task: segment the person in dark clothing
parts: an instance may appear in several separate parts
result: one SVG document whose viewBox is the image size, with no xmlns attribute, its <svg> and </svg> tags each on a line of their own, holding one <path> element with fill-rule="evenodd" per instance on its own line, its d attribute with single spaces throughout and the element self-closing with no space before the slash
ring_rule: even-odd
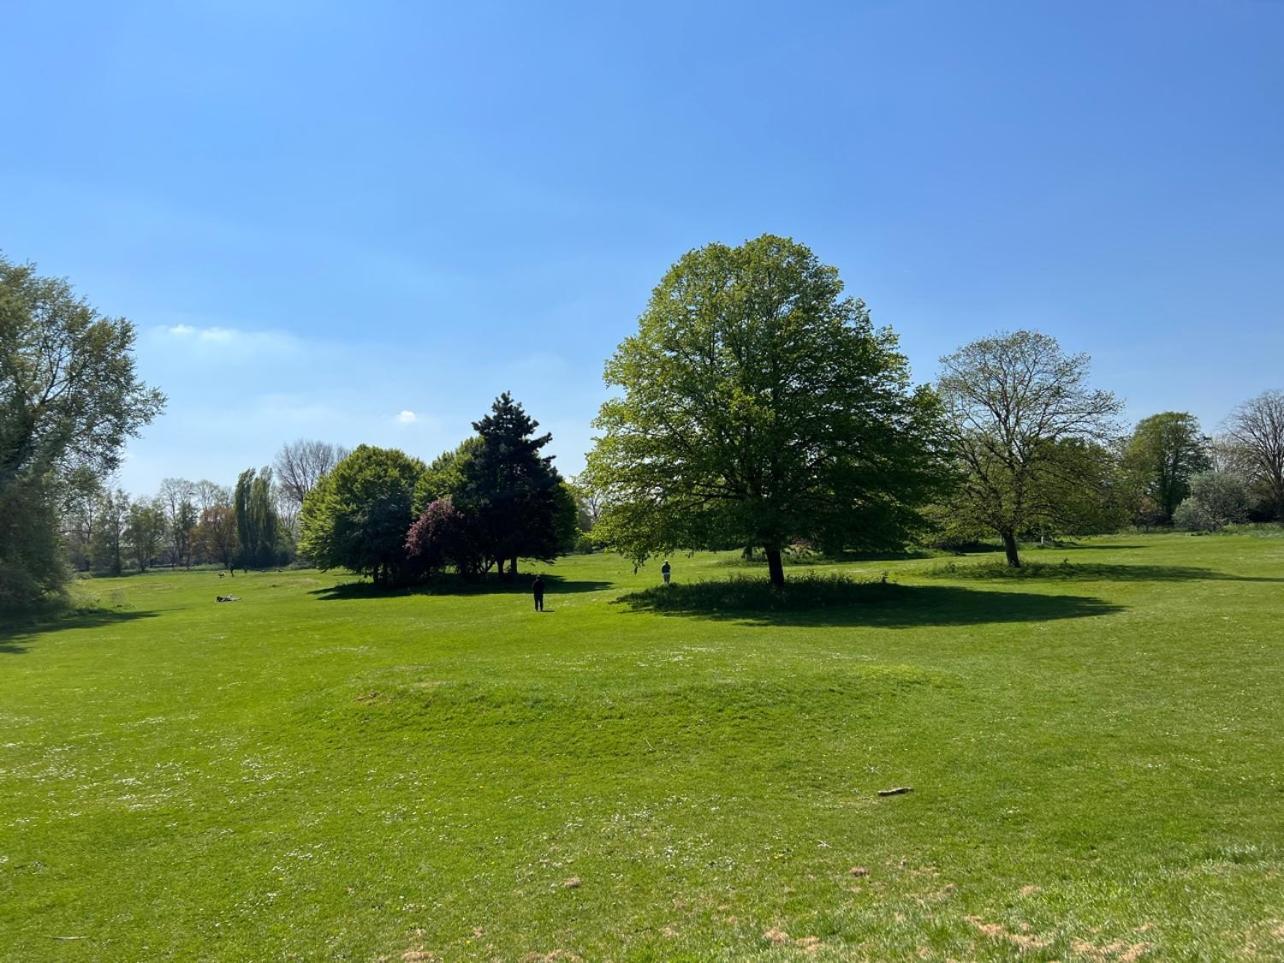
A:
<svg viewBox="0 0 1284 963">
<path fill-rule="evenodd" d="M 661 572 L 664 584 L 668 585 L 670 583 L 671 575 L 671 569 L 670 564 L 666 559 L 661 568 Z"/>
<path fill-rule="evenodd" d="M 543 604 L 545 584 L 542 575 L 537 575 L 532 584 L 532 588 L 535 610 L 541 612 L 545 609 Z"/>
</svg>

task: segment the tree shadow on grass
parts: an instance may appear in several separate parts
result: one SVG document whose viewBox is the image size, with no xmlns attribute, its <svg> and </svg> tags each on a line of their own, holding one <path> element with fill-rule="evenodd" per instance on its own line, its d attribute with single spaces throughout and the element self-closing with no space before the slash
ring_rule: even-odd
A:
<svg viewBox="0 0 1284 963">
<path fill-rule="evenodd" d="M 521 573 L 513 580 L 491 575 L 469 580 L 450 574 L 434 577 L 431 581 L 416 585 L 390 588 L 363 581 L 343 583 L 333 586 L 312 590 L 311 594 L 322 600 L 363 599 L 415 596 L 530 595 L 533 573 Z M 588 580 L 569 580 L 561 576 L 542 573 L 545 584 L 545 593 L 551 598 L 561 594 L 573 594 L 598 591 L 612 587 L 612 582 Z"/>
<path fill-rule="evenodd" d="M 84 629 L 95 628 L 147 618 L 155 618 L 157 613 L 149 611 L 126 611 L 103 609 L 99 610 L 84 610 L 65 615 L 14 616 L 10 613 L 0 613 L 0 618 L 7 617 L 21 620 L 0 629 L 0 654 L 24 654 L 39 636 L 68 629 Z"/>
<path fill-rule="evenodd" d="M 940 578 L 997 581 L 1096 581 L 1119 582 L 1147 581 L 1162 582 L 1193 581 L 1228 581 L 1274 583 L 1284 583 L 1284 577 L 1238 575 L 1195 566 L 1073 562 L 1066 559 L 1059 562 L 1027 561 L 1019 568 L 1010 568 L 1003 559 L 975 563 L 948 562 L 930 569 L 922 574 Z"/>
<path fill-rule="evenodd" d="M 893 628 L 964 625 L 1005 622 L 1033 622 L 1107 615 L 1122 611 L 1124 607 L 1091 597 L 976 590 L 950 586 L 907 586 L 893 583 L 857 582 L 841 579 L 800 579 L 775 591 L 764 580 L 734 579 L 661 586 L 621 596 L 616 602 L 636 612 L 727 620 L 766 625 L 860 626 Z"/>
<path fill-rule="evenodd" d="M 1139 543 L 1118 543 L 1092 544 L 1077 542 L 1059 542 L 1059 543 L 1042 546 L 1035 544 L 1022 545 L 1022 552 L 1028 552 L 1041 553 L 1046 552 L 1053 553 L 1061 551 L 1110 551 L 1137 550 L 1151 547 L 1152 546 Z M 1002 551 L 1002 546 L 996 546 L 995 551 Z"/>
<path fill-rule="evenodd" d="M 785 554 L 783 564 L 786 569 L 805 569 L 847 565 L 866 562 L 922 560 L 941 556 L 939 551 L 915 548 L 898 551 L 864 551 L 848 550 L 838 553 L 824 555 L 818 554 Z M 733 556 L 718 559 L 713 563 L 720 567 L 767 570 L 768 564 L 766 557 L 758 554 L 748 560 L 738 553 Z M 995 546 L 985 551 L 1002 551 L 1001 546 Z"/>
</svg>

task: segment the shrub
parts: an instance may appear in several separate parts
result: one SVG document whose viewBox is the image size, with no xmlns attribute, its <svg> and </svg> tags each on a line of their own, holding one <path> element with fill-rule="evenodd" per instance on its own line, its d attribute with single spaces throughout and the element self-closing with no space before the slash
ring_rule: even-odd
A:
<svg viewBox="0 0 1284 963">
<path fill-rule="evenodd" d="M 482 569 L 483 559 L 475 518 L 455 507 L 448 496 L 431 501 L 411 527 L 406 537 L 405 548 L 408 556 L 422 566 L 428 574 L 452 565 L 462 576 L 476 575 Z"/>
<path fill-rule="evenodd" d="M 1246 484 L 1240 476 L 1225 472 L 1205 472 L 1192 477 L 1190 484 L 1191 498 L 1197 501 L 1214 521 L 1216 529 L 1228 524 L 1244 520 L 1247 515 L 1249 500 Z"/>
<path fill-rule="evenodd" d="M 1205 532 L 1214 531 L 1220 527 L 1212 514 L 1199 500 L 1192 496 L 1183 500 L 1174 512 L 1173 517 L 1173 523 L 1175 527 L 1183 530 L 1195 532 Z"/>
</svg>

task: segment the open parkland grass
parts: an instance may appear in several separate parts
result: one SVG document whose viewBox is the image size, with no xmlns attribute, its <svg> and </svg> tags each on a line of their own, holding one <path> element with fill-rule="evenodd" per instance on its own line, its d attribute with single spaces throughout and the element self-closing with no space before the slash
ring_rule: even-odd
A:
<svg viewBox="0 0 1284 963">
<path fill-rule="evenodd" d="M 1027 554 L 1045 566 L 1025 577 L 1004 577 L 987 555 L 822 566 L 893 584 L 811 609 L 727 610 L 734 597 L 690 583 L 765 572 L 729 554 L 674 558 L 674 595 L 635 595 L 658 582 L 658 563 L 639 571 L 613 555 L 567 558 L 552 566 L 547 613 L 534 614 L 528 595 L 491 586 L 460 594 L 369 595 L 341 573 L 159 573 L 79 584 L 103 606 L 48 627 L 0 629 L 0 958 L 8 960 L 761 960 L 894 959 L 1175 960 L 1284 959 L 1284 537 L 1163 535 L 1111 537 Z"/>
</svg>

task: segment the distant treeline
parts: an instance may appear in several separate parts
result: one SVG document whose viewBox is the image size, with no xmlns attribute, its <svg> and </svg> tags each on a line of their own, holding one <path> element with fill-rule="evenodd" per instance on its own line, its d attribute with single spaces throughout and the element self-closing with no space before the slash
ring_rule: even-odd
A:
<svg viewBox="0 0 1284 963">
<path fill-rule="evenodd" d="M 618 390 L 597 414 L 595 443 L 582 476 L 568 483 L 542 452 L 551 439 L 506 392 L 473 427 L 476 434 L 428 464 L 398 450 L 301 440 L 284 446 L 270 467 L 246 470 L 230 485 L 169 477 L 154 496 L 132 496 L 110 483 L 126 441 L 160 413 L 166 399 L 135 376 L 133 324 L 101 315 L 62 282 L 0 258 L 0 606 L 22 605 L 60 592 L 70 569 L 113 575 L 158 565 L 262 568 L 303 561 L 360 572 L 382 583 L 405 583 L 450 569 L 465 577 L 515 574 L 519 557 L 547 560 L 572 549 L 610 548 L 637 561 L 680 550 L 732 547 L 764 552 L 773 584 L 783 584 L 782 553 L 799 548 L 821 553 L 898 548 L 913 542 L 954 548 L 996 539 L 1017 567 L 1021 540 L 1116 531 L 1130 526 L 1211 531 L 1236 521 L 1284 521 L 1284 392 L 1267 390 L 1230 411 L 1214 436 L 1186 411 L 1157 412 L 1125 430 L 1115 394 L 1089 385 L 1089 357 L 1064 353 L 1055 338 L 1035 331 L 1006 332 L 969 343 L 943 358 L 936 383 L 914 386 L 893 330 L 874 327 L 864 302 L 844 295 L 838 272 L 792 239 L 765 235 L 735 247 L 715 243 L 687 253 L 664 274 L 632 334 L 606 363 L 606 380 Z"/>
</svg>

